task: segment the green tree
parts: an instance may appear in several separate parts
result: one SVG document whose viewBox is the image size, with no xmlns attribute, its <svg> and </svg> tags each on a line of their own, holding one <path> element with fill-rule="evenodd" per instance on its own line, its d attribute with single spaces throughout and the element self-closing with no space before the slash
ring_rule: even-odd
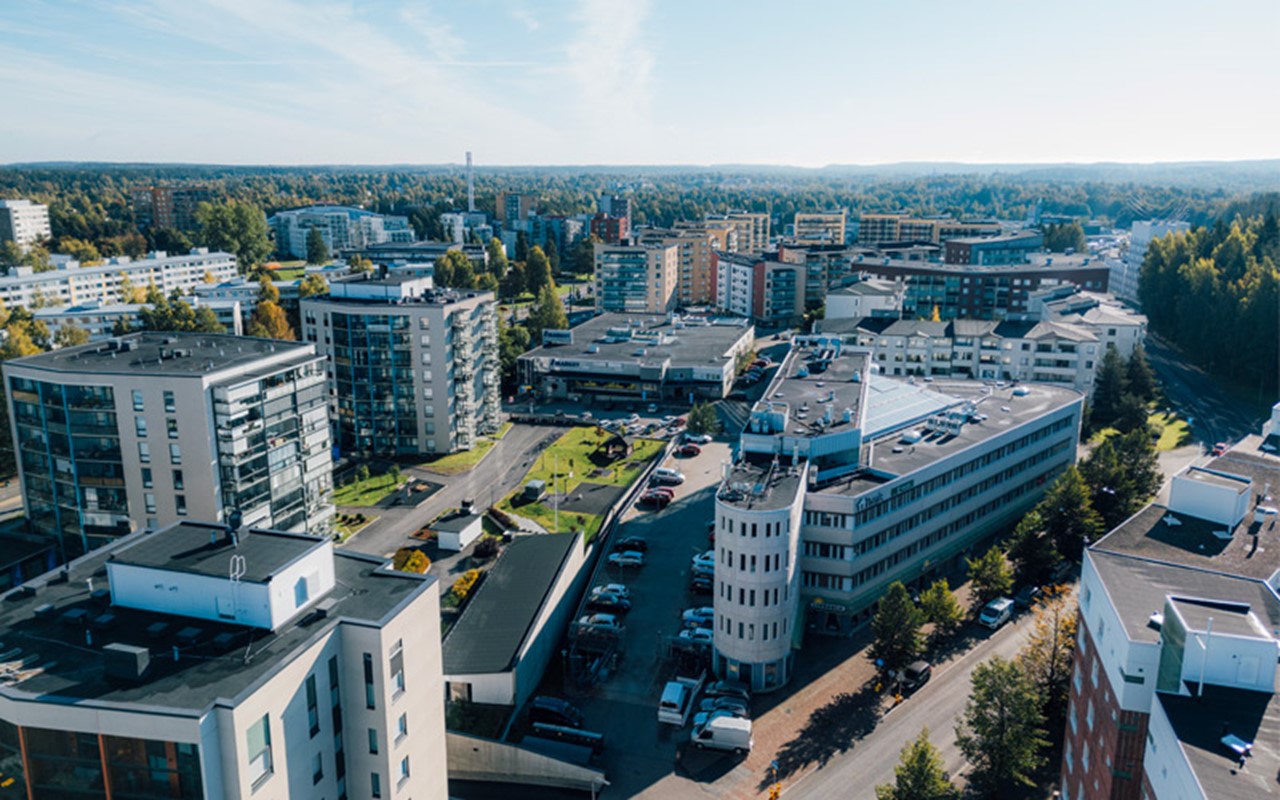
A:
<svg viewBox="0 0 1280 800">
<path fill-rule="evenodd" d="M 1157 388 L 1155 375 L 1150 365 L 1143 347 L 1139 344 L 1126 362 L 1126 380 L 1128 391 L 1145 403 L 1156 399 Z"/>
<path fill-rule="evenodd" d="M 1075 252 L 1087 252 L 1087 240 L 1082 226 L 1077 222 L 1062 224 L 1050 224 L 1045 226 L 1044 235 L 1045 248 L 1054 253 L 1064 252 L 1069 249 Z"/>
<path fill-rule="evenodd" d="M 1035 616 L 1030 639 L 1018 655 L 1017 662 L 1036 689 L 1039 696 L 1042 712 L 1049 721 L 1060 722 L 1064 720 L 1070 693 L 1070 678 L 1076 638 L 1078 616 L 1075 601 L 1060 587 L 1053 587 L 1035 604 Z"/>
<path fill-rule="evenodd" d="M 540 342 L 542 331 L 550 329 L 568 329 L 568 318 L 554 283 L 543 286 L 534 305 L 530 309 L 526 323 L 534 342 Z"/>
<path fill-rule="evenodd" d="M 325 295 L 328 291 L 328 284 L 324 277 L 316 273 L 312 273 L 305 276 L 299 283 L 299 298 L 305 298 L 320 295 Z"/>
<path fill-rule="evenodd" d="M 968 576 L 971 582 L 972 595 L 976 606 L 980 607 L 995 598 L 1007 595 L 1011 591 L 1013 574 L 1008 560 L 998 547 L 991 547 L 984 555 L 977 559 L 967 559 Z"/>
<path fill-rule="evenodd" d="M 449 250 L 439 259 L 435 262 L 436 284 L 440 286 L 465 289 L 474 288 L 475 278 L 474 269 L 471 261 L 462 250 Z"/>
<path fill-rule="evenodd" d="M 1100 516 L 1102 530 L 1110 530 L 1141 509 L 1159 489 L 1162 478 L 1153 441 L 1145 430 L 1136 430 L 1122 436 L 1110 437 L 1096 447 L 1090 455 L 1078 466 L 1081 476 L 1088 488 L 1091 503 Z"/>
<path fill-rule="evenodd" d="M 1019 664 L 996 657 L 975 667 L 972 677 L 972 690 L 956 732 L 957 745 L 971 765 L 970 785 L 987 796 L 1000 797 L 1019 788 L 1033 786 L 1034 773 L 1044 762 L 1043 750 L 1048 746 L 1042 727 L 1044 720 L 1036 688 Z"/>
<path fill-rule="evenodd" d="M 507 300 L 514 300 L 524 293 L 526 288 L 524 278 L 524 265 L 519 262 L 511 262 L 500 284 L 500 296 Z"/>
<path fill-rule="evenodd" d="M 210 333 L 221 333 L 225 330 L 212 310 L 204 306 L 196 309 L 180 299 L 174 301 L 160 294 L 158 298 L 150 307 L 139 309 L 137 329 L 157 331 L 184 331 Z"/>
<path fill-rule="evenodd" d="M 914 661 L 922 650 L 923 645 L 920 628 L 923 623 L 923 615 L 913 602 L 905 586 L 900 582 L 893 582 L 881 598 L 872 623 L 874 639 L 871 652 L 874 658 L 882 661 L 885 669 L 891 671 L 898 671 Z"/>
<path fill-rule="evenodd" d="M 935 636 L 945 636 L 954 631 L 963 619 L 964 613 L 954 593 L 950 589 L 947 579 L 939 579 L 931 584 L 920 597 L 920 608 L 925 622 L 933 624 Z"/>
<path fill-rule="evenodd" d="M 554 285 L 551 266 L 544 252 L 540 247 L 535 246 L 530 248 L 528 258 L 525 262 L 525 278 L 526 291 L 538 297 L 544 286 Z"/>
<path fill-rule="evenodd" d="M 100 261 L 102 257 L 97 248 L 90 242 L 69 237 L 65 237 L 59 241 L 58 249 L 63 253 L 72 256 L 84 266 L 92 265 Z"/>
<path fill-rule="evenodd" d="M 529 330 L 522 326 L 509 326 L 503 316 L 499 315 L 499 356 L 503 383 L 509 389 L 515 386 L 517 375 L 517 365 L 519 357 L 529 349 L 531 339 Z"/>
<path fill-rule="evenodd" d="M 1038 507 L 1025 515 L 1019 522 L 1009 542 L 1007 556 L 1012 563 L 1016 574 L 1020 582 L 1032 585 L 1039 585 L 1048 579 L 1053 569 L 1061 559 L 1052 542 L 1045 532 L 1044 521 Z"/>
<path fill-rule="evenodd" d="M 258 301 L 279 304 L 281 297 L 279 290 L 275 285 L 268 275 L 265 274 L 259 281 Z"/>
<path fill-rule="evenodd" d="M 518 231 L 515 246 L 515 261 L 524 262 L 528 261 L 529 251 L 528 239 L 524 231 Z"/>
<path fill-rule="evenodd" d="M 1122 400 L 1127 390 L 1124 360 L 1113 346 L 1108 346 L 1097 371 L 1091 408 L 1091 421 L 1096 428 L 1103 428 L 1113 424 L 1120 412 Z"/>
<path fill-rule="evenodd" d="M 325 264 L 329 259 L 330 255 L 329 248 L 320 229 L 312 226 L 308 232 L 306 243 L 306 260 L 308 264 L 317 265 Z"/>
<path fill-rule="evenodd" d="M 271 252 L 268 225 L 260 208 L 250 203 L 233 200 L 218 203 L 201 203 L 195 212 L 200 228 L 199 238 L 206 247 L 235 254 L 241 273 L 248 273 L 260 265 Z"/>
<path fill-rule="evenodd" d="M 153 249 L 171 254 L 186 254 L 194 247 L 189 237 L 182 231 L 172 228 L 156 228 L 149 232 Z"/>
<path fill-rule="evenodd" d="M 1145 402 L 1134 394 L 1126 392 L 1122 397 L 1112 424 L 1118 430 L 1126 433 L 1140 430 L 1144 432 L 1148 431 L 1148 410 Z"/>
<path fill-rule="evenodd" d="M 1058 477 L 1050 487 L 1038 507 L 1044 522 L 1046 532 L 1056 551 L 1067 559 L 1078 562 L 1086 545 L 1097 540 L 1105 530 L 1103 520 L 1091 503 L 1089 489 L 1076 466 L 1072 465 Z"/>
<path fill-rule="evenodd" d="M 686 428 L 690 433 L 698 435 L 716 435 L 720 430 L 720 422 L 714 405 L 707 403 L 695 403 L 691 408 L 686 420 Z"/>
<path fill-rule="evenodd" d="M 508 269 L 508 261 L 505 248 L 499 238 L 493 237 L 486 246 L 487 256 L 487 271 L 494 276 L 498 281 L 502 281 Z"/>
<path fill-rule="evenodd" d="M 89 332 L 70 321 L 60 327 L 54 335 L 54 341 L 57 347 L 70 347 L 88 343 L 90 338 Z"/>
<path fill-rule="evenodd" d="M 579 238 L 572 248 L 572 270 L 579 275 L 588 275 L 594 273 L 595 255 L 595 245 L 601 243 L 599 238 L 593 235 Z"/>
<path fill-rule="evenodd" d="M 557 244 L 554 236 L 547 236 L 546 244 L 544 251 L 553 275 L 558 275 L 560 270 L 560 258 Z"/>
<path fill-rule="evenodd" d="M 6 240 L 0 243 L 0 265 L 7 268 L 12 267 L 24 265 L 25 251 L 15 242 Z"/>
<path fill-rule="evenodd" d="M 353 254 L 348 257 L 347 262 L 348 267 L 355 273 L 367 273 L 373 271 L 373 264 L 371 260 L 367 258 Z"/>
<path fill-rule="evenodd" d="M 290 325 L 283 309 L 275 302 L 268 300 L 263 300 L 258 302 L 246 327 L 247 336 L 293 341 L 297 340 L 297 336 Z"/>
<path fill-rule="evenodd" d="M 875 790 L 877 800 L 959 800 L 960 794 L 945 770 L 941 755 L 929 738 L 929 730 L 925 726 L 917 738 L 902 749 L 899 763 L 895 768 L 895 783 L 878 785 Z"/>
</svg>

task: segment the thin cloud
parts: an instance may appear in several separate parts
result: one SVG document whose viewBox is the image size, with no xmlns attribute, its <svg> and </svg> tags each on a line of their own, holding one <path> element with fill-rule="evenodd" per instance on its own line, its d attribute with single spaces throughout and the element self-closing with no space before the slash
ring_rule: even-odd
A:
<svg viewBox="0 0 1280 800">
<path fill-rule="evenodd" d="M 565 71 L 578 86 L 578 95 L 582 100 L 579 111 L 583 123 L 602 135 L 607 129 L 625 141 L 645 142 L 652 127 L 650 116 L 653 96 L 652 75 L 654 56 L 645 39 L 644 28 L 650 5 L 644 0 L 619 4 L 610 0 L 580 0 L 574 18 L 579 26 L 576 37 L 565 48 L 568 63 Z M 594 137 L 606 145 L 612 137 L 605 135 Z M 621 157 L 621 153 L 613 152 L 613 158 Z"/>
</svg>

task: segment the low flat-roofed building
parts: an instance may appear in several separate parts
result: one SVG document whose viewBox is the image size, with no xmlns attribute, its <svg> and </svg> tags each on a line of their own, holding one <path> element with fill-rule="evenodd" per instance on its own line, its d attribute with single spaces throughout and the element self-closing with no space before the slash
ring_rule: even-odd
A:
<svg viewBox="0 0 1280 800">
<path fill-rule="evenodd" d="M 731 391 L 738 357 L 754 345 L 754 328 L 744 319 L 605 313 L 567 331 L 547 332 L 555 338 L 544 336 L 544 344 L 520 357 L 518 364 L 519 381 L 546 398 L 565 399 L 581 403 L 622 401 L 673 400 L 690 403 L 692 398 L 721 399 Z"/>
<path fill-rule="evenodd" d="M 905 287 L 898 282 L 875 278 L 858 280 L 836 289 L 831 290 L 826 294 L 824 320 L 847 319 L 859 319 L 863 317 L 884 317 L 899 318 L 902 314 Z"/>
<path fill-rule="evenodd" d="M 69 306 L 53 306 L 36 309 L 33 313 L 35 319 L 44 322 L 52 338 L 64 327 L 77 327 L 88 332 L 90 342 L 100 342 L 118 335 L 122 326 L 126 329 L 139 323 L 141 310 L 150 307 L 145 304 L 105 304 L 95 301 Z M 203 300 L 198 296 L 183 299 L 195 308 L 206 307 L 212 310 L 227 334 L 243 335 L 244 318 L 240 301 L 232 299 L 222 300 Z"/>
<path fill-rule="evenodd" d="M 170 255 L 161 251 L 149 253 L 145 258 L 135 259 L 125 256 L 113 257 L 98 265 L 84 266 L 72 259 L 55 260 L 55 269 L 35 273 L 30 267 L 11 268 L 9 275 L 0 278 L 0 301 L 8 308 L 63 304 L 73 305 L 93 301 L 109 304 L 125 302 L 127 289 L 154 286 L 166 296 L 177 290 L 185 294 L 209 282 L 231 280 L 237 276 L 236 256 L 223 252 L 211 252 L 206 248 L 197 248 L 184 255 Z"/>
<path fill-rule="evenodd" d="M 327 538 L 184 521 L 158 531 L 133 534 L 11 592 L 0 606 L 6 651 L 0 664 L 0 760 L 14 796 L 51 797 L 83 792 L 88 796 L 200 798 L 370 797 L 371 789 L 442 800 L 447 797 L 438 590 L 434 578 L 394 571 L 380 558 L 335 551 Z"/>
</svg>

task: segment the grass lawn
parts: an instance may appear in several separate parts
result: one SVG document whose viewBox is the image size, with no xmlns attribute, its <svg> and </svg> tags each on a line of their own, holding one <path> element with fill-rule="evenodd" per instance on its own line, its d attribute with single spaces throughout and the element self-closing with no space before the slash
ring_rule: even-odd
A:
<svg viewBox="0 0 1280 800">
<path fill-rule="evenodd" d="M 496 443 L 493 439 L 481 438 L 473 449 L 460 451 L 443 456 L 435 460 L 421 464 L 422 468 L 438 474 L 447 475 L 454 475 L 469 471 L 477 465 L 488 453 Z"/>
<path fill-rule="evenodd" d="M 335 528 L 340 535 L 343 542 L 379 519 L 377 515 L 366 515 L 364 522 L 350 522 L 343 520 L 336 522 Z"/>
<path fill-rule="evenodd" d="M 1148 424 L 1157 424 L 1162 426 L 1162 433 L 1156 443 L 1156 450 L 1160 452 L 1173 450 L 1188 444 L 1192 443 L 1193 439 L 1190 427 L 1185 420 L 1173 414 L 1154 413 L 1148 416 Z M 1109 438 L 1119 435 L 1119 431 L 1112 427 L 1107 427 L 1096 432 L 1090 439 L 1091 444 L 1098 445 Z"/>
<path fill-rule="evenodd" d="M 403 476 L 387 473 L 374 475 L 363 481 L 356 481 L 352 483 L 335 489 L 333 496 L 334 503 L 338 506 L 370 506 L 374 505 L 395 491 L 404 480 Z"/>
<path fill-rule="evenodd" d="M 504 438 L 507 433 L 513 428 L 513 422 L 506 422 L 502 424 L 497 432 L 491 435 L 491 438 L 495 440 L 500 440 Z"/>
</svg>

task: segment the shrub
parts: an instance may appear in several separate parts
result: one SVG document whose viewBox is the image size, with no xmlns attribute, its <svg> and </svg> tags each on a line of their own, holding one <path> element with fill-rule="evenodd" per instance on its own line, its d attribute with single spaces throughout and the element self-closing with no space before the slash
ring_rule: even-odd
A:
<svg viewBox="0 0 1280 800">
<path fill-rule="evenodd" d="M 370 470 L 367 464 L 361 464 L 356 471 L 356 481 L 367 481 L 370 477 Z"/>
<path fill-rule="evenodd" d="M 451 590 L 455 597 L 461 600 L 466 598 L 479 580 L 480 576 L 479 570 L 472 569 L 467 571 L 455 580 Z"/>
<path fill-rule="evenodd" d="M 478 558 L 485 559 L 491 558 L 497 555 L 499 551 L 499 540 L 491 536 L 484 536 L 477 542 L 473 551 L 473 555 Z"/>
<path fill-rule="evenodd" d="M 429 558 L 418 549 L 405 547 L 397 550 L 393 559 L 393 568 L 398 571 L 411 572 L 421 574 L 426 572 L 429 568 L 431 563 Z"/>
</svg>

